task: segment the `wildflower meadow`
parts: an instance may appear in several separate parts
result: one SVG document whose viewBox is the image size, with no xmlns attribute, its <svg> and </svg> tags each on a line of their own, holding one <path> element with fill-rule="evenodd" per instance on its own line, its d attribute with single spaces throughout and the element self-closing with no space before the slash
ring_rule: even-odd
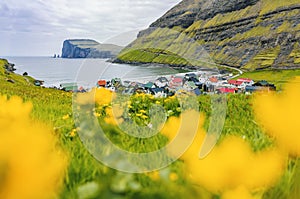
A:
<svg viewBox="0 0 300 199">
<path fill-rule="evenodd" d="M 81 199 L 102 198 L 124 199 L 135 198 L 156 198 L 253 199 L 296 199 L 300 194 L 300 168 L 299 159 L 300 153 L 298 116 L 300 109 L 299 99 L 300 95 L 300 78 L 292 77 L 290 81 L 284 84 L 282 92 L 257 93 L 252 95 L 236 94 L 226 95 L 226 112 L 221 134 L 216 135 L 208 129 L 214 122 L 212 96 L 208 95 L 194 96 L 188 93 L 164 98 L 156 98 L 151 95 L 141 93 L 127 96 L 102 88 L 95 88 L 86 93 L 75 94 L 47 88 L 36 87 L 29 81 L 15 74 L 6 74 L 0 66 L 0 185 L 0 199 L 24 199 L 77 198 Z M 204 144 L 217 140 L 216 145 L 203 157 L 198 156 Z M 145 158 L 139 154 L 156 154 Z M 8 82 L 7 78 L 14 79 L 15 83 Z M 195 99 L 196 105 L 190 102 Z M 102 134 L 96 129 L 101 129 Z"/>
</svg>

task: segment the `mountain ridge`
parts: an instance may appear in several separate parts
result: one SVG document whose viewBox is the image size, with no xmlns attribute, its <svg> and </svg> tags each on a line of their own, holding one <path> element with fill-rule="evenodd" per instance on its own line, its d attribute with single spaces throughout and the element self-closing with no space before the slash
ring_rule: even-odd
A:
<svg viewBox="0 0 300 199">
<path fill-rule="evenodd" d="M 204 62 L 197 63 L 198 55 L 200 51 L 207 51 L 206 59 L 217 64 L 227 65 L 246 70 L 267 69 L 277 69 L 296 68 L 300 67 L 300 2 L 293 0 L 288 2 L 284 2 L 277 0 L 253 0 L 249 1 L 245 0 L 183 0 L 165 14 L 150 25 L 149 28 L 140 32 L 137 39 L 126 47 L 118 56 L 117 62 L 124 62 L 128 63 L 133 62 L 159 63 L 172 64 L 176 65 L 176 61 L 171 62 L 156 53 L 149 53 L 145 56 L 142 52 L 148 49 L 162 49 L 176 54 L 180 57 L 192 60 L 185 63 L 177 63 L 180 65 L 200 65 Z"/>
</svg>

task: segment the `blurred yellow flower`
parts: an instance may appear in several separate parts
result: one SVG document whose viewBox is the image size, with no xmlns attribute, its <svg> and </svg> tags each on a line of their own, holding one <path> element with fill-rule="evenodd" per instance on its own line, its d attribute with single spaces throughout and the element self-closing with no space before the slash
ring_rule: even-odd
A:
<svg viewBox="0 0 300 199">
<path fill-rule="evenodd" d="M 67 114 L 63 116 L 62 119 L 65 120 L 69 119 L 70 118 L 69 114 Z"/>
<path fill-rule="evenodd" d="M 205 136 L 205 132 L 202 127 L 204 122 L 204 115 L 194 110 L 189 110 L 184 112 L 178 117 L 173 116 L 168 119 L 161 130 L 162 134 L 169 138 L 171 143 L 177 135 L 176 143 L 175 141 L 171 146 L 168 147 L 170 154 L 176 156 L 182 153 L 186 145 L 189 145 L 188 149 L 185 151 L 181 157 L 181 159 L 185 159 L 187 157 L 193 157 L 198 158 L 199 150 L 200 152 L 200 147 L 203 141 Z"/>
<path fill-rule="evenodd" d="M 76 94 L 76 98 L 73 98 L 77 100 L 75 102 L 80 105 L 92 104 L 95 103 L 95 89 L 89 92 L 83 93 L 78 93 Z"/>
<path fill-rule="evenodd" d="M 9 101 L 4 97 L 0 97 L 0 164 L 1 172 L 0 182 L 1 186 L 0 191 L 0 199 L 43 199 L 56 198 L 62 182 L 67 163 L 66 157 L 62 151 L 57 146 L 56 141 L 51 131 L 43 125 L 37 122 L 32 121 L 29 117 L 32 105 L 28 103 L 23 103 L 21 99 L 13 96 Z"/>
<path fill-rule="evenodd" d="M 96 112 L 95 112 L 93 113 L 95 117 L 100 117 L 102 115 Z"/>
<path fill-rule="evenodd" d="M 300 123 L 299 121 L 300 105 L 299 101 L 300 97 L 300 77 L 296 77 L 286 85 L 284 92 L 279 94 L 275 93 L 269 93 L 257 95 L 255 96 L 254 105 L 254 109 L 256 116 L 259 121 L 266 129 L 267 133 L 275 138 L 282 149 L 286 151 L 291 155 L 300 157 L 300 142 L 299 144 L 300 136 Z"/>
<path fill-rule="evenodd" d="M 84 93 L 78 93 L 76 96 L 76 103 L 80 104 L 80 105 L 96 103 L 101 106 L 107 105 L 111 103 L 113 99 L 115 99 L 116 96 L 114 92 L 105 88 L 101 87 L 99 88 L 93 88 L 90 92 Z"/>
<path fill-rule="evenodd" d="M 152 171 L 154 172 L 149 172 L 145 174 L 150 177 L 153 181 L 158 181 L 160 179 L 160 175 L 159 171 Z"/>
<path fill-rule="evenodd" d="M 110 104 L 116 96 L 114 92 L 113 91 L 100 87 L 102 88 L 94 88 L 92 92 L 95 92 L 95 100 L 97 104 L 98 102 L 98 105 Z"/>
<path fill-rule="evenodd" d="M 252 195 L 244 186 L 240 186 L 235 189 L 227 191 L 222 194 L 222 199 L 255 199 L 254 195 L 253 197 Z"/>
<path fill-rule="evenodd" d="M 72 130 L 69 135 L 71 137 L 75 137 L 76 135 L 77 130 L 76 129 L 72 129 Z"/>
<path fill-rule="evenodd" d="M 170 172 L 169 178 L 171 181 L 175 181 L 178 180 L 178 175 L 176 173 L 172 172 L 171 174 Z"/>
<path fill-rule="evenodd" d="M 113 104 L 112 107 L 108 107 L 104 110 L 106 110 L 106 114 L 107 114 L 105 118 L 104 117 L 104 121 L 108 124 L 116 125 L 120 124 L 125 120 L 122 117 L 122 115 L 124 111 L 124 109 L 118 104 Z"/>
<path fill-rule="evenodd" d="M 248 143 L 244 139 L 237 137 L 229 136 L 224 139 L 220 145 L 216 146 L 210 154 L 203 159 L 199 159 L 194 156 L 192 158 L 186 157 L 184 159 L 187 165 L 187 168 L 190 173 L 189 176 L 193 181 L 203 186 L 212 192 L 217 193 L 222 193 L 226 191 L 235 189 L 242 185 L 248 190 L 252 191 L 255 190 L 263 190 L 275 184 L 279 180 L 283 173 L 286 165 L 286 157 L 283 155 L 276 149 L 270 149 L 254 153 Z"/>
</svg>

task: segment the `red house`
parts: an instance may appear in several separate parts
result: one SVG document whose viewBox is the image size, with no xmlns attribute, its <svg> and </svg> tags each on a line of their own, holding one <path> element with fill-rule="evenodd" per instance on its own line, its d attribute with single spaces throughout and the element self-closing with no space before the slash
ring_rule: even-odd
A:
<svg viewBox="0 0 300 199">
<path fill-rule="evenodd" d="M 242 81 L 234 80 L 228 80 L 228 83 L 235 86 L 240 86 L 243 82 Z"/>
</svg>

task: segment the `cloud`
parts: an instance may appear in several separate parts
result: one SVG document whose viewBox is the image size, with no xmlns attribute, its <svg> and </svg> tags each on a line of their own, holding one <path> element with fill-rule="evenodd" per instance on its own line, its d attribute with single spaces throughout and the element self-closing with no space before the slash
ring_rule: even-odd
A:
<svg viewBox="0 0 300 199">
<path fill-rule="evenodd" d="M 45 35 L 45 39 L 49 39 L 49 35 L 52 35 L 51 40 L 59 42 L 63 38 L 75 38 L 73 37 L 84 38 L 86 37 L 95 39 L 101 42 L 106 40 L 111 37 L 128 31 L 144 29 L 162 15 L 169 9 L 181 1 L 179 0 L 108 0 L 75 0 L 71 1 L 67 0 L 30 0 L 26 1 L 20 0 L 2 0 L 0 3 L 0 23 L 1 27 L 0 34 L 0 42 L 5 39 L 15 39 L 11 36 L 4 38 L 5 33 L 15 33 L 15 36 L 28 33 L 27 38 L 35 41 L 34 34 Z M 0 48 L 0 56 L 4 50 Z M 31 39 L 30 34 L 33 35 Z"/>
</svg>

